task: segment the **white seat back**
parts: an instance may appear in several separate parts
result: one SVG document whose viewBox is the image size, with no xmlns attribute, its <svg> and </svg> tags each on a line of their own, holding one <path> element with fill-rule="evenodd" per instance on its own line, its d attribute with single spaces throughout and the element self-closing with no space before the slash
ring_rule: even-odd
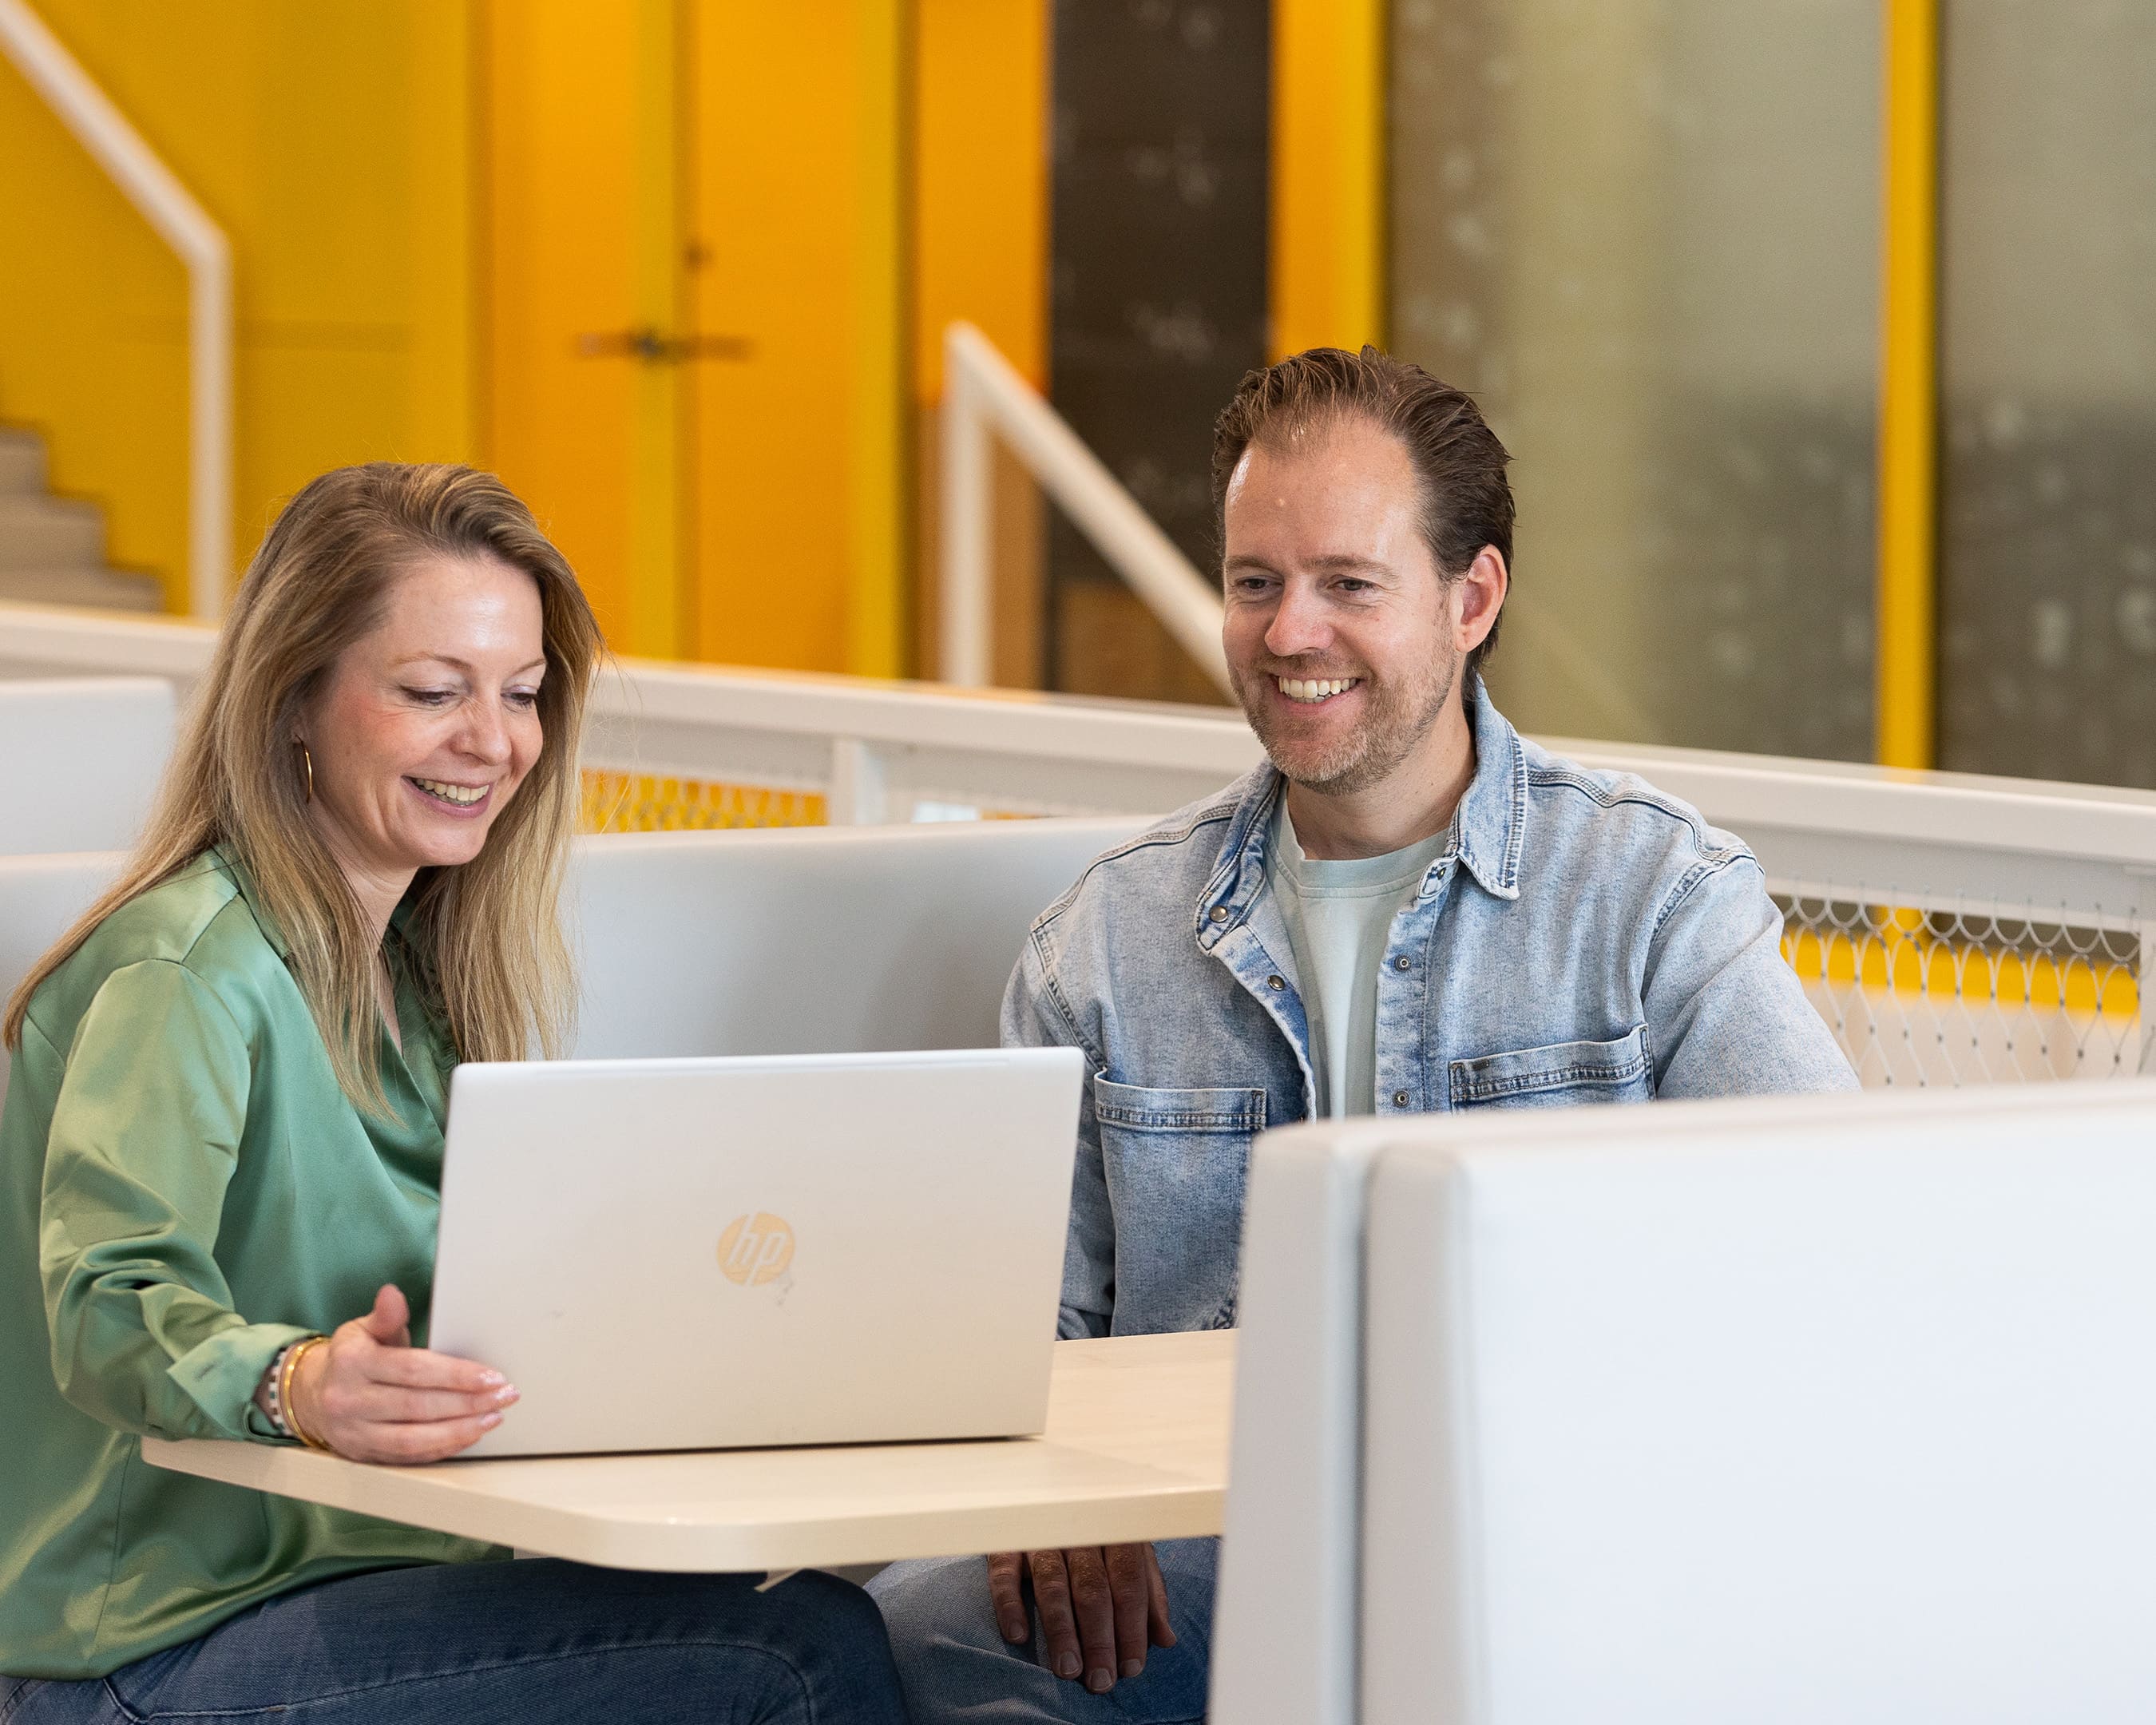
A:
<svg viewBox="0 0 2156 1725">
<path fill-rule="evenodd" d="M 1356 1716 L 1365 1213 L 1371 1165 L 1390 1128 L 1366 1121 L 1270 1133 L 1260 1137 L 1248 1173 L 1240 1257 L 1232 1469 L 1213 1621 L 1208 1719 L 1228 1725 L 1349 1725 Z"/>
<path fill-rule="evenodd" d="M 2156 1083 L 1655 1107 L 1616 1124 L 1604 1110 L 1552 1111 L 1521 1127 L 1399 1131 L 1378 1155 L 1368 1191 L 1361 1717 L 1478 1725 L 1630 1722 L 2140 1721 L 2156 1717 Z"/>
<path fill-rule="evenodd" d="M 894 827 L 610 835 L 578 841 L 572 898 L 584 998 L 577 1051 L 580 1057 L 864 1051 L 994 1045 L 999 1001 L 1032 920 L 1065 890 L 1096 853 L 1143 827 L 1139 819 L 1119 818 Z"/>
<path fill-rule="evenodd" d="M 568 901 L 585 999 L 577 1053 L 585 1058 L 725 1053 L 835 1052 L 994 1045 L 999 1000 L 1032 919 L 1069 887 L 1092 855 L 1142 826 L 1129 818 L 898 828 L 615 835 L 578 841 Z M 116 874 L 125 857 L 118 854 L 0 858 L 0 986 L 8 990 Z"/>
<path fill-rule="evenodd" d="M 11 998 L 21 980 L 81 913 L 116 876 L 125 860 L 125 852 L 0 857 L 0 1008 Z M 4 1101 L 11 1057 L 4 1046 L 0 1046 L 0 1101 Z"/>
<path fill-rule="evenodd" d="M 174 744 L 175 694 L 169 680 L 145 677 L 0 680 L 0 855 L 95 851 L 127 848 L 136 837 Z"/>
</svg>

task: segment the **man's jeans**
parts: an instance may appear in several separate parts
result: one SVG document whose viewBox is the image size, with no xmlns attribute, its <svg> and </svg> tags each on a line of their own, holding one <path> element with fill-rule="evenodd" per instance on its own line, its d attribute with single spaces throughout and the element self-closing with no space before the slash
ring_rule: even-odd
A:
<svg viewBox="0 0 2156 1725">
<path fill-rule="evenodd" d="M 137 1661 L 102 1679 L 72 1681 L 0 1678 L 0 1725 L 110 1725 L 290 1712 L 310 1725 L 398 1725 L 676 1722 L 904 1725 L 905 1714 L 881 1621 L 860 1589 L 830 1576 L 805 1572 L 761 1594 L 750 1577 L 653 1574 L 593 1568 L 550 1559 L 405 1568 L 341 1579 L 278 1597 L 232 1619 L 199 1639 Z"/>
<path fill-rule="evenodd" d="M 914 1725 L 942 1725 L 962 1719 L 968 1725 L 1186 1725 L 1204 1720 L 1218 1541 L 1210 1538 L 1161 1542 L 1155 1548 L 1167 1587 L 1175 1647 L 1150 1649 L 1144 1671 L 1100 1696 L 1050 1671 L 1038 1621 L 1030 1646 L 1012 1646 L 1003 1640 L 989 1604 L 986 1560 L 980 1556 L 896 1563 L 874 1578 L 869 1589 L 886 1616 Z"/>
</svg>

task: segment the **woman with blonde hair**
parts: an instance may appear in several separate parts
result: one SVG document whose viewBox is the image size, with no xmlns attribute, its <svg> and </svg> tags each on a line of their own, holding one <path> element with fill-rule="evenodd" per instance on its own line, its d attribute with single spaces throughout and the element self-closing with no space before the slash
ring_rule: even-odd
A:
<svg viewBox="0 0 2156 1725">
<path fill-rule="evenodd" d="M 118 881 L 28 976 L 7 1009 L 3 1036 L 16 1055 L 0 1129 L 0 1389 L 8 1404 L 0 1527 L 0 1725 L 305 1709 L 309 1719 L 903 1719 L 881 1621 L 859 1589 L 813 1574 L 759 1594 L 745 1578 L 643 1575 L 507 1558 L 501 1549 L 146 1466 L 140 1436 L 296 1441 L 366 1461 L 425 1462 L 454 1455 L 512 1412 L 516 1392 L 494 1371 L 421 1347 L 430 1286 L 448 1073 L 456 1062 L 560 1051 L 574 993 L 557 909 L 578 798 L 577 738 L 602 641 L 570 567 L 498 480 L 464 468 L 371 464 L 317 478 L 281 512 L 244 579 L 146 833 Z"/>
</svg>

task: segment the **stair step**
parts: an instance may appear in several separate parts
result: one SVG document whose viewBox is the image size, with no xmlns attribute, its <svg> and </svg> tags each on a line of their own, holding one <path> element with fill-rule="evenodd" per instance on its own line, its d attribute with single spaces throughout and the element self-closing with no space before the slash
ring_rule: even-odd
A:
<svg viewBox="0 0 2156 1725">
<path fill-rule="evenodd" d="M 100 567 L 18 568 L 0 567 L 0 600 L 79 606 L 140 612 L 162 612 L 166 607 L 162 584 L 153 577 Z"/>
<path fill-rule="evenodd" d="M 45 484 L 44 447 L 42 439 L 31 433 L 0 428 L 0 496 L 43 493 Z"/>
<path fill-rule="evenodd" d="M 0 569 L 101 569 L 104 562 L 104 534 L 101 512 L 91 504 L 41 496 L 0 496 Z"/>
</svg>

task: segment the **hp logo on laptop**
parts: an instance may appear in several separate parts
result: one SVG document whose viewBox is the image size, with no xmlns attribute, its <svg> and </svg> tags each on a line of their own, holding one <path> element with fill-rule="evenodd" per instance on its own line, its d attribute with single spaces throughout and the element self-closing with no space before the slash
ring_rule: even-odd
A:
<svg viewBox="0 0 2156 1725">
<path fill-rule="evenodd" d="M 789 1224 L 779 1215 L 762 1212 L 737 1217 L 723 1231 L 717 1243 L 717 1260 L 722 1273 L 733 1283 L 757 1287 L 772 1282 L 785 1272 L 794 1253 L 794 1234 Z"/>
</svg>

